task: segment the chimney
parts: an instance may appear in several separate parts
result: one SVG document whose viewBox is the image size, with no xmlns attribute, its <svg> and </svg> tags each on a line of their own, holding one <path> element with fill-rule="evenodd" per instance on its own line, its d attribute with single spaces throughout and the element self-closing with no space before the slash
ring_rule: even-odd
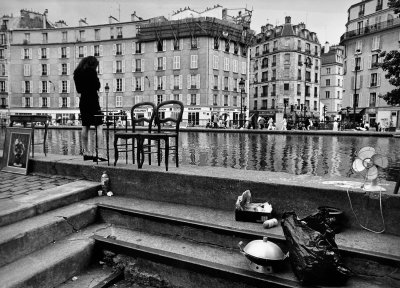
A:
<svg viewBox="0 0 400 288">
<path fill-rule="evenodd" d="M 285 24 L 291 24 L 291 17 L 290 16 L 286 16 L 285 19 Z"/>
<path fill-rule="evenodd" d="M 47 17 L 48 9 L 45 9 L 44 13 L 43 14 L 43 29 L 46 29 L 47 27 L 47 23 L 46 25 L 47 21 Z"/>
<path fill-rule="evenodd" d="M 328 53 L 329 51 L 329 43 L 330 42 L 326 41 L 324 47 L 324 53 Z"/>
</svg>

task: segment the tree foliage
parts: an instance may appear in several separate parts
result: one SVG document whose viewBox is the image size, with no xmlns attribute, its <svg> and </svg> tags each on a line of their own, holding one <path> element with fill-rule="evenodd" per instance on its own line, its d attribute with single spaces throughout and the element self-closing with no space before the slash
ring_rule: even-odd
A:
<svg viewBox="0 0 400 288">
<path fill-rule="evenodd" d="M 400 12 L 400 0 L 388 0 L 388 7 L 394 9 L 394 13 L 397 14 L 399 14 Z"/>
<path fill-rule="evenodd" d="M 397 88 L 394 89 L 381 97 L 390 105 L 400 105 L 400 52 L 395 50 L 394 50 L 387 53 L 383 51 L 380 55 L 380 57 L 384 57 L 384 59 L 380 66 L 383 70 L 387 72 L 385 76 L 386 79 L 389 79 L 389 83 Z"/>
</svg>

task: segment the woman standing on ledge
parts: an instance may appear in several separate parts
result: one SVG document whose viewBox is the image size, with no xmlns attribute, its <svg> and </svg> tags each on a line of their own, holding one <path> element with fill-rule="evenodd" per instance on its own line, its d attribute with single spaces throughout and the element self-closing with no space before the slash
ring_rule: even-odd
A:
<svg viewBox="0 0 400 288">
<path fill-rule="evenodd" d="M 106 161 L 104 157 L 100 156 L 97 158 L 91 154 L 88 145 L 88 133 L 91 125 L 95 125 L 97 132 L 97 140 L 100 148 L 103 139 L 102 128 L 103 121 L 102 117 L 95 117 L 95 115 L 102 115 L 101 109 L 99 103 L 99 98 L 97 92 L 100 88 L 100 82 L 97 73 L 97 68 L 99 64 L 98 60 L 93 56 L 89 56 L 82 59 L 74 72 L 74 80 L 77 92 L 81 94 L 79 106 L 82 124 L 82 138 L 83 160 Z"/>
</svg>

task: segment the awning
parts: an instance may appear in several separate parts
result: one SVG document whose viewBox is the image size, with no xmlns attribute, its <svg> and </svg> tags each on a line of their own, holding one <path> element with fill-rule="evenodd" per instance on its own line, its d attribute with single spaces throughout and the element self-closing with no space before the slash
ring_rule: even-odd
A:
<svg viewBox="0 0 400 288">
<path fill-rule="evenodd" d="M 365 114 L 366 108 L 356 108 L 356 114 L 360 114 L 361 115 Z M 352 114 L 354 114 L 354 110 L 352 107 L 349 111 L 349 115 Z M 345 113 L 347 113 L 347 110 L 345 110 Z"/>
</svg>

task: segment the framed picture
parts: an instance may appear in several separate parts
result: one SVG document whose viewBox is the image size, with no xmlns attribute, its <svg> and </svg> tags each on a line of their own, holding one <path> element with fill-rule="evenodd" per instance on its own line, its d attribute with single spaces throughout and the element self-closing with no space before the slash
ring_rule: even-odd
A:
<svg viewBox="0 0 400 288">
<path fill-rule="evenodd" d="M 6 135 L 4 144 L 3 157 L 3 167 L 2 171 L 15 173 L 27 175 L 29 155 L 31 146 L 32 129 L 26 128 L 13 128 L 7 127 Z"/>
</svg>

